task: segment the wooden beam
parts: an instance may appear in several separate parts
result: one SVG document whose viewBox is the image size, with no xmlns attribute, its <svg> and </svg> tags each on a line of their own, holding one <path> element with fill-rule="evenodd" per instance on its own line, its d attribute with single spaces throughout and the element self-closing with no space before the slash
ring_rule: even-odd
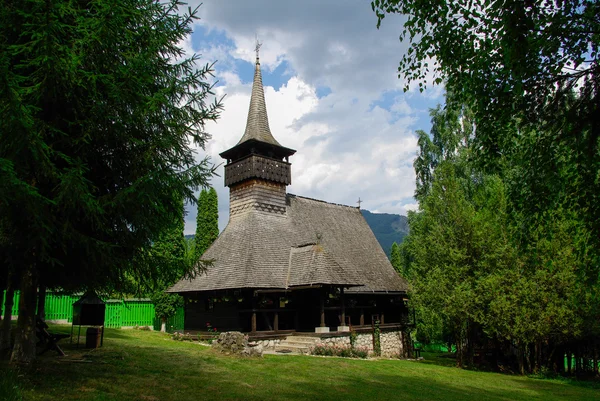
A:
<svg viewBox="0 0 600 401">
<path fill-rule="evenodd" d="M 342 287 L 340 288 L 341 308 L 341 325 L 344 326 L 346 325 L 346 317 L 345 304 L 345 300 L 344 287 Z"/>
<path fill-rule="evenodd" d="M 251 324 L 251 331 L 252 333 L 256 333 L 257 329 L 257 324 L 256 307 L 257 309 L 256 297 L 253 297 L 252 300 L 252 305 Z"/>
<path fill-rule="evenodd" d="M 326 327 L 325 320 L 325 314 L 324 303 L 325 291 L 321 291 L 320 304 L 320 327 Z"/>
<path fill-rule="evenodd" d="M 253 311 L 251 317 L 251 332 L 254 333 L 257 331 L 257 322 L 256 311 Z"/>
</svg>

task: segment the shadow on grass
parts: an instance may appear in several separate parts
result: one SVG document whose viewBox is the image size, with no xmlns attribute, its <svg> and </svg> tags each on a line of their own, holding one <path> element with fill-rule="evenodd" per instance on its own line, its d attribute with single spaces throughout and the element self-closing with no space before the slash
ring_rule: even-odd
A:
<svg viewBox="0 0 600 401">
<path fill-rule="evenodd" d="M 104 347 L 96 350 L 69 350 L 69 358 L 42 357 L 21 377 L 25 399 L 67 400 L 72 399 L 102 400 L 147 399 L 170 400 L 204 399 L 287 400 L 306 399 L 323 400 L 336 399 L 355 400 L 372 399 L 483 400 L 530 399 L 591 399 L 595 392 L 550 381 L 533 380 L 489 373 L 475 372 L 404 361 L 361 361 L 332 358 L 281 356 L 270 356 L 260 359 L 241 359 L 218 355 L 211 350 L 196 344 L 171 341 L 167 336 L 147 332 L 107 330 Z"/>
</svg>

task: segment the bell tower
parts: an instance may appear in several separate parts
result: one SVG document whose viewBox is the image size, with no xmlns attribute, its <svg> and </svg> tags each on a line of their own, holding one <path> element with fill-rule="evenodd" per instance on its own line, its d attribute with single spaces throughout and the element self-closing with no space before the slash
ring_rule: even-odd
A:
<svg viewBox="0 0 600 401">
<path fill-rule="evenodd" d="M 281 146 L 272 134 L 269 127 L 259 59 L 259 49 L 261 44 L 257 41 L 255 70 L 250 104 L 246 126 L 244 134 L 238 143 L 233 147 L 221 153 L 221 157 L 227 160 L 225 167 L 225 186 L 230 187 L 230 217 L 254 210 L 283 215 L 286 213 L 286 186 L 291 184 L 291 165 L 288 158 L 297 151 Z"/>
</svg>

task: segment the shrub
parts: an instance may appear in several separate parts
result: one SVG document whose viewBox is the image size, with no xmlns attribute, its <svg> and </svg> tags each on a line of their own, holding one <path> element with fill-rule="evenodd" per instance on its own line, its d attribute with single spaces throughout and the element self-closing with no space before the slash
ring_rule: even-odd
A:
<svg viewBox="0 0 600 401">
<path fill-rule="evenodd" d="M 337 356 L 349 358 L 354 357 L 354 353 L 351 347 L 344 347 L 339 349 L 339 355 L 337 355 Z"/>
<path fill-rule="evenodd" d="M 350 337 L 349 337 L 351 348 L 353 348 L 357 345 L 356 344 L 358 338 L 358 334 L 353 328 L 350 333 Z"/>
<path fill-rule="evenodd" d="M 353 350 L 353 357 L 357 358 L 366 359 L 368 356 L 368 348 L 366 347 L 355 347 Z"/>
<path fill-rule="evenodd" d="M 379 319 L 374 322 L 373 334 L 374 344 L 374 354 L 377 356 L 381 356 L 381 338 L 380 323 Z"/>
</svg>

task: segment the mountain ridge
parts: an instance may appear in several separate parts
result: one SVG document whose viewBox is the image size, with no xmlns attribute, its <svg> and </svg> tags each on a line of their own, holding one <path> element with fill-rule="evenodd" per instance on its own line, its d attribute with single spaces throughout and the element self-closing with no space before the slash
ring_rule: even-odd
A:
<svg viewBox="0 0 600 401">
<path fill-rule="evenodd" d="M 362 208 L 361 212 L 387 256 L 390 256 L 391 249 L 393 242 L 400 244 L 404 238 L 409 233 L 408 218 L 399 214 L 381 213 L 374 213 Z"/>
</svg>

